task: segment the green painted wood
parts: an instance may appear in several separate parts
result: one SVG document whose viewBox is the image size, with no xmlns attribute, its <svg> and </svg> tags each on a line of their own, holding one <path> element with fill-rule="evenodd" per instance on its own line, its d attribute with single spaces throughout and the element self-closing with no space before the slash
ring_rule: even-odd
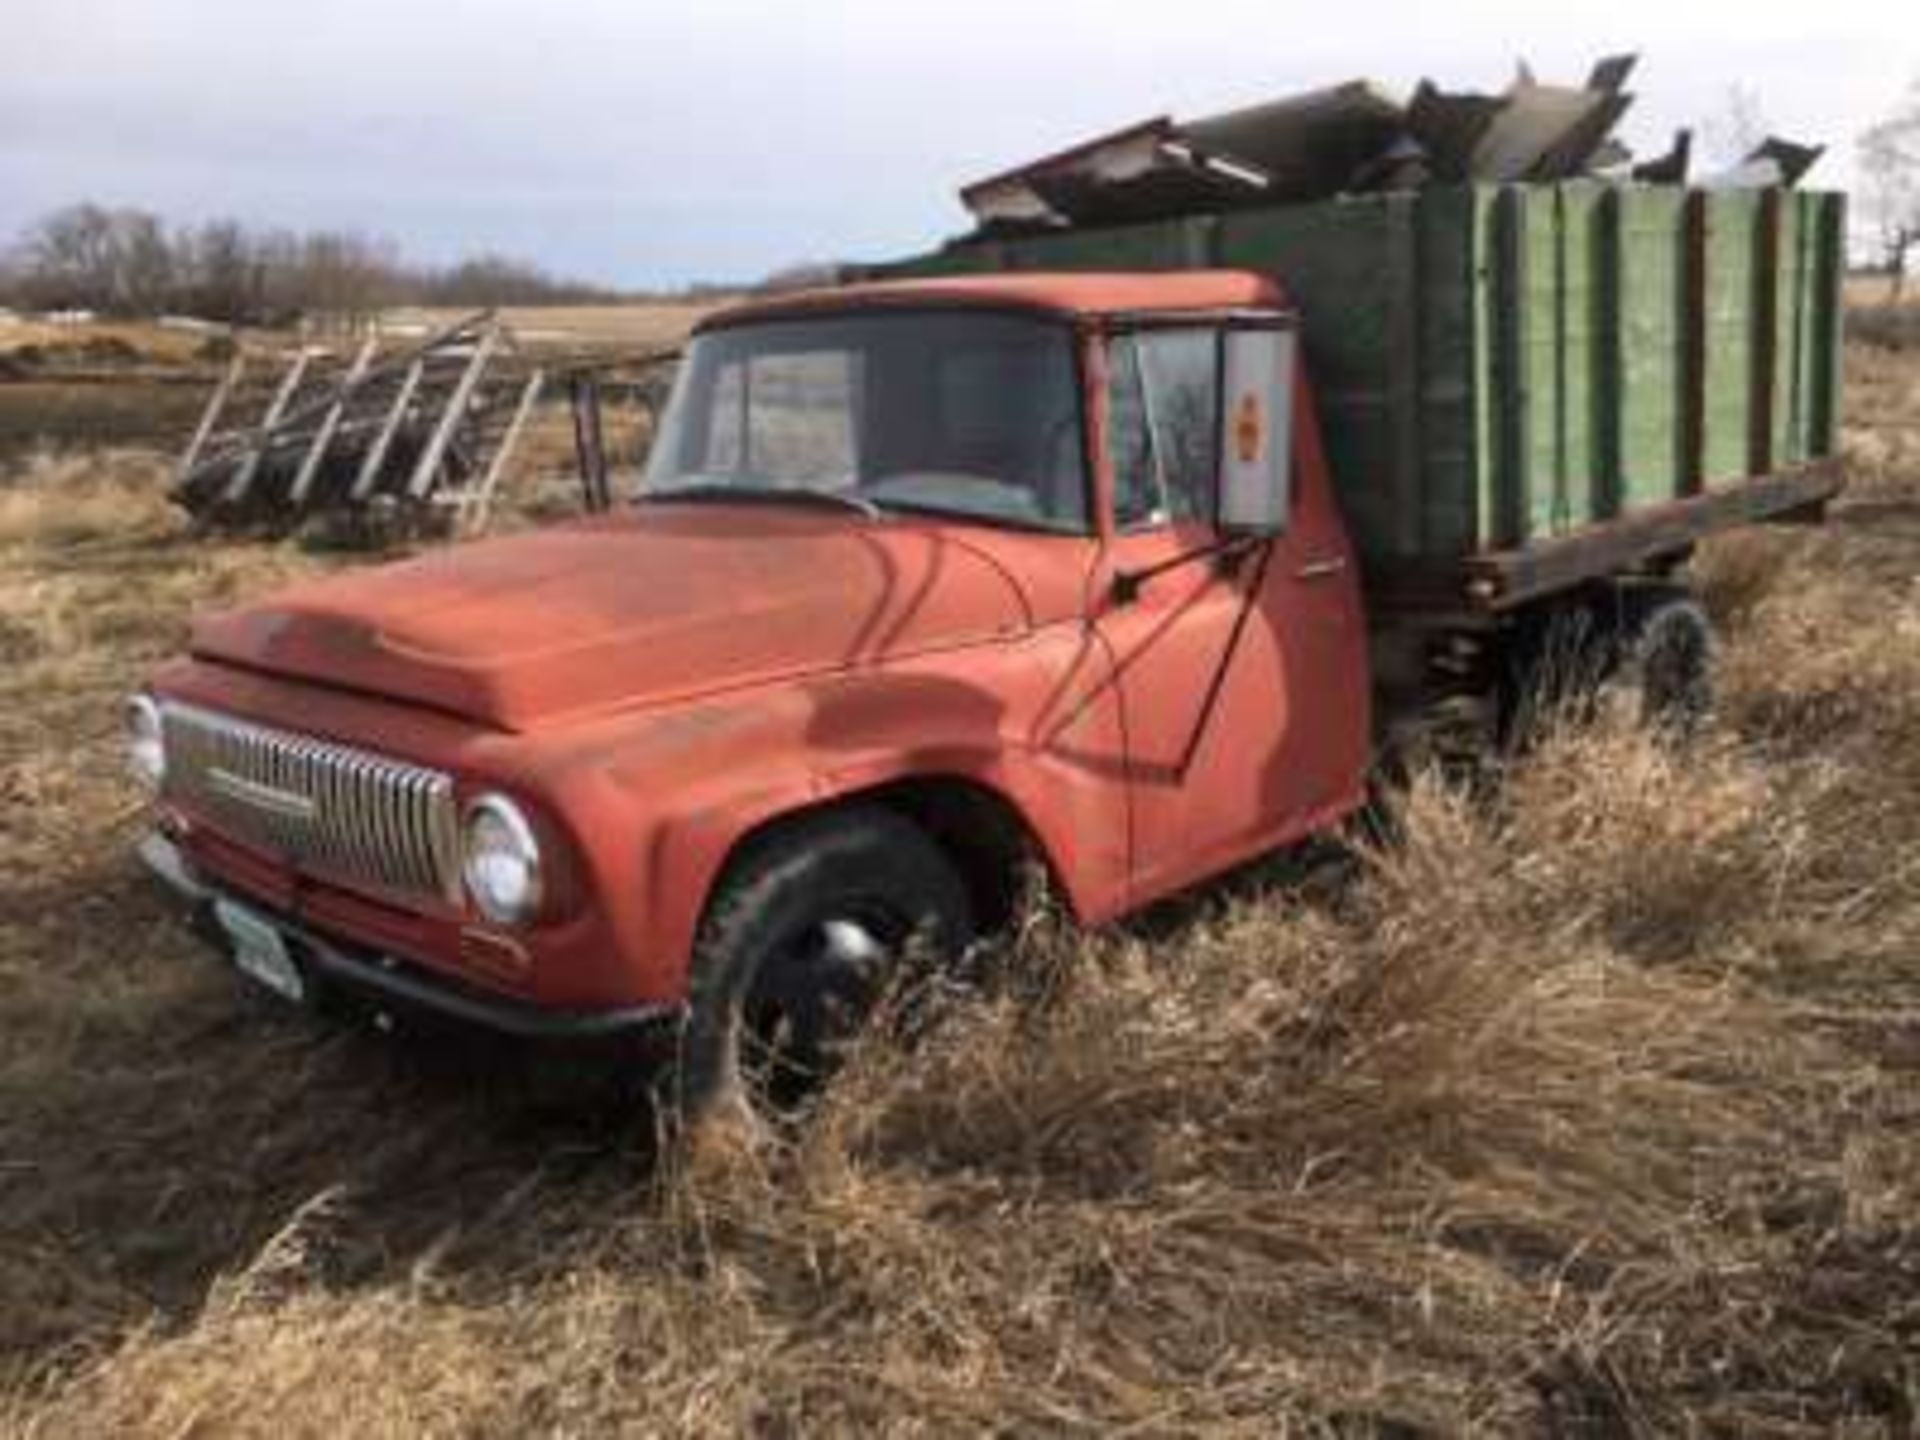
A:
<svg viewBox="0 0 1920 1440">
<path fill-rule="evenodd" d="M 1677 189 L 1636 187 L 1618 193 L 1618 333 L 1615 339 L 1618 384 L 1615 444 L 1619 458 L 1618 488 L 1622 510 L 1671 501 L 1681 493 L 1685 456 L 1681 421 L 1684 404 L 1685 195 Z"/>
<path fill-rule="evenodd" d="M 1486 188 L 1459 187 L 1423 193 L 1414 211 L 1417 283 L 1419 540 L 1417 553 L 1459 554 L 1474 549 L 1493 528 L 1491 358 L 1489 352 L 1488 260 L 1493 236 L 1493 192 Z"/>
<path fill-rule="evenodd" d="M 1823 383 L 1820 352 L 1821 270 L 1822 257 L 1821 220 L 1824 206 L 1831 196 L 1808 193 L 1794 196 L 1795 264 L 1793 283 L 1795 295 L 1793 344 L 1788 360 L 1792 367 L 1793 413 L 1791 439 L 1791 458 L 1801 463 L 1819 455 L 1816 444 L 1815 425 L 1816 398 Z"/>
<path fill-rule="evenodd" d="M 1601 435 L 1607 399 L 1601 348 L 1605 337 L 1601 313 L 1608 286 L 1603 267 L 1608 254 L 1601 209 L 1605 188 L 1592 182 L 1573 182 L 1558 187 L 1559 283 L 1556 314 L 1559 328 L 1557 490 L 1558 527 L 1563 530 L 1593 523 L 1605 515 Z"/>
<path fill-rule="evenodd" d="M 1809 311 L 1807 451 L 1811 457 L 1837 454 L 1840 402 L 1843 392 L 1841 377 L 1844 305 L 1842 291 L 1845 266 L 1846 202 L 1843 194 L 1831 193 L 1808 197 L 1812 202 L 1810 221 L 1816 233 L 1810 256 Z"/>
<path fill-rule="evenodd" d="M 1533 232 L 1537 207 L 1524 187 L 1502 188 L 1496 200 L 1492 269 L 1494 281 L 1489 301 L 1493 311 L 1491 329 L 1493 351 L 1491 375 L 1496 441 L 1491 479 L 1493 525 L 1481 542 L 1502 546 L 1518 545 L 1527 538 L 1531 515 L 1530 478 L 1534 449 L 1534 428 L 1542 413 L 1534 407 L 1535 330 L 1538 317 L 1532 302 Z"/>
<path fill-rule="evenodd" d="M 1805 339 L 1805 315 L 1807 300 L 1806 232 L 1799 195 L 1788 193 L 1780 197 L 1776 264 L 1771 274 L 1759 277 L 1759 284 L 1772 286 L 1774 298 L 1774 360 L 1772 377 L 1771 450 L 1776 464 L 1791 464 L 1805 458 L 1804 363 L 1800 351 Z"/>
<path fill-rule="evenodd" d="M 1760 197 L 1753 192 L 1714 192 L 1705 197 L 1706 235 L 1705 307 L 1706 339 L 1704 356 L 1702 481 L 1711 488 L 1749 474 L 1749 449 L 1754 377 L 1755 257 L 1760 219 Z"/>
<path fill-rule="evenodd" d="M 1518 299 L 1524 317 L 1523 390 L 1520 400 L 1528 421 L 1517 484 L 1523 497 L 1523 528 L 1516 539 L 1544 538 L 1567 530 L 1571 524 L 1562 488 L 1561 453 L 1563 447 L 1565 392 L 1561 384 L 1561 256 L 1558 194 L 1550 187 L 1515 189 L 1521 217 L 1521 243 L 1525 248 L 1525 271 Z"/>
<path fill-rule="evenodd" d="M 1005 242 L 1009 268 L 1024 270 L 1147 270 L 1184 268 L 1188 265 L 1186 232 L 1183 222 L 1177 220 L 1098 231 L 1072 231 L 1057 236 Z"/>
<path fill-rule="evenodd" d="M 1210 263 L 1276 274 L 1300 308 L 1327 450 L 1350 526 L 1365 559 L 1448 557 L 1558 534 L 1687 493 L 1688 193 L 1675 187 L 1565 185 L 1431 187 L 1412 197 L 1370 196 L 952 248 L 881 269 L 887 275 L 963 274 L 1002 269 L 1172 269 Z M 1748 473 L 1751 417 L 1767 411 L 1767 446 L 1780 464 L 1832 452 L 1837 407 L 1842 197 L 1810 193 L 1782 196 L 1780 244 L 1770 273 L 1757 272 L 1759 198 L 1732 193 L 1702 196 L 1700 393 L 1703 470 L 1708 483 L 1724 484 Z M 1773 368 L 1758 373 L 1755 326 L 1761 284 L 1771 286 Z"/>
<path fill-rule="evenodd" d="M 1386 204 L 1371 200 L 1238 212 L 1224 216 L 1216 242 L 1221 265 L 1264 270 L 1278 275 L 1305 317 L 1306 353 L 1318 394 L 1328 458 L 1336 473 L 1354 477 L 1341 488 L 1349 522 L 1368 556 L 1394 555 L 1397 524 L 1393 507 L 1395 450 L 1391 405 L 1392 373 L 1389 352 L 1393 328 L 1385 304 L 1392 288 L 1381 284 L 1394 250 Z"/>
<path fill-rule="evenodd" d="M 1621 303 L 1622 263 L 1622 211 L 1620 190 L 1616 187 L 1602 190 L 1595 201 L 1593 220 L 1593 293 L 1590 311 L 1591 421 L 1593 431 L 1594 513 L 1600 519 L 1620 514 L 1624 489 L 1621 438 L 1622 415 L 1621 398 L 1624 376 Z"/>
</svg>

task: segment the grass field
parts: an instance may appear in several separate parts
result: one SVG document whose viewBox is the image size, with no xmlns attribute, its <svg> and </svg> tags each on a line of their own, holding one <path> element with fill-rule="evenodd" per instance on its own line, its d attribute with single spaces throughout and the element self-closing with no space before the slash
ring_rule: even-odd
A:
<svg viewBox="0 0 1920 1440">
<path fill-rule="evenodd" d="M 1910 1435 L 1920 1408 L 1920 359 L 1860 348 L 1849 357 L 1849 494 L 1826 527 L 1733 536 L 1702 557 L 1701 578 L 1728 635 L 1720 714 L 1683 754 L 1607 729 L 1557 735 L 1479 802 L 1422 779 L 1407 798 L 1403 843 L 1300 870 L 1281 866 L 1137 929 L 1080 941 L 1038 912 L 1013 947 L 1006 992 L 963 1008 L 912 1054 L 875 1045 L 797 1150 L 755 1156 L 714 1146 L 660 1165 L 638 1117 L 544 1110 L 508 1059 L 309 1027 L 245 998 L 138 876 L 128 854 L 140 807 L 118 764 L 117 701 L 146 665 L 179 645 L 189 608 L 239 599 L 330 561 L 286 548 L 190 540 L 157 497 L 165 466 L 127 450 L 41 459 L 0 485 L 0 1421 L 24 1435 L 683 1433 L 1436 1433 Z"/>
<path fill-rule="evenodd" d="M 42 448 L 141 444 L 179 452 L 192 434 L 226 363 L 207 335 L 154 324 L 99 322 L 77 327 L 16 318 L 0 320 L 0 465 Z M 519 343 L 534 351 L 631 356 L 674 348 L 712 304 L 639 303 L 588 307 L 508 307 L 501 311 Z M 244 332 L 239 341 L 249 355 L 263 357 L 249 367 L 243 414 L 263 414 L 274 384 L 285 371 L 287 353 L 303 341 L 294 332 Z M 571 430 L 557 386 L 514 473 L 522 475 L 568 468 L 572 463 Z M 384 352 L 393 353 L 469 314 L 451 309 L 399 309 L 380 316 Z M 353 336 L 329 331 L 306 337 L 310 343 L 348 353 L 358 344 Z M 625 439 L 620 415 L 610 416 L 616 450 Z"/>
<path fill-rule="evenodd" d="M 645 303 L 599 306 L 540 306 L 504 307 L 499 313 L 518 336 L 532 343 L 564 343 L 573 345 L 638 347 L 644 349 L 677 345 L 697 320 L 723 303 L 717 300 L 703 303 Z M 382 328 L 396 332 L 436 330 L 464 318 L 464 312 L 453 309 L 411 308 L 388 311 L 381 318 Z"/>
</svg>

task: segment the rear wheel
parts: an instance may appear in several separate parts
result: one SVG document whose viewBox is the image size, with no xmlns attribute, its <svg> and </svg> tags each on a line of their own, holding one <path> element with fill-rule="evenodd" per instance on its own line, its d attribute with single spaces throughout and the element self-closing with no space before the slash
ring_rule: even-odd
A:
<svg viewBox="0 0 1920 1440">
<path fill-rule="evenodd" d="M 890 811 L 864 805 L 797 820 L 750 844 L 730 867 L 711 906 L 694 953 L 688 1018 L 678 1070 L 678 1110 L 688 1120 L 741 1101 L 766 1118 L 793 1114 L 833 1075 L 910 953 L 938 960 L 958 953 L 972 936 L 974 920 L 964 881 L 943 852 L 919 827 Z"/>
<path fill-rule="evenodd" d="M 1691 733 L 1705 720 L 1713 702 L 1716 634 L 1704 607 L 1680 584 L 1647 582 L 1540 613 L 1530 621 L 1511 650 L 1500 689 L 1500 731 L 1508 748 L 1524 748 L 1561 719 L 1588 720 L 1603 712 L 1677 737 Z"/>
<path fill-rule="evenodd" d="M 1607 692 L 1626 718 L 1643 725 L 1684 736 L 1698 729 L 1710 712 L 1714 696 L 1714 663 L 1718 640 L 1705 608 L 1684 590 L 1665 588 L 1630 597 L 1618 637 Z"/>
</svg>

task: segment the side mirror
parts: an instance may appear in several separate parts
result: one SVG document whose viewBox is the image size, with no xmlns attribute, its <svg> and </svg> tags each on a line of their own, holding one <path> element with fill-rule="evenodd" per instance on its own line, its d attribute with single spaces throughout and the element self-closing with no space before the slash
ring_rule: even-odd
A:
<svg viewBox="0 0 1920 1440">
<path fill-rule="evenodd" d="M 1220 529 L 1230 534 L 1275 535 L 1285 530 L 1291 491 L 1293 396 L 1298 341 L 1295 329 L 1276 325 L 1236 325 L 1225 331 L 1219 453 L 1222 457 L 1218 513 Z"/>
</svg>

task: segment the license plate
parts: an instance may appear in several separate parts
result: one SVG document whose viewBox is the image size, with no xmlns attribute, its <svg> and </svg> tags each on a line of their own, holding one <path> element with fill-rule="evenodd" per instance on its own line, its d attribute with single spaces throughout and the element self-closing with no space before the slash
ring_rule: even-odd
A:
<svg viewBox="0 0 1920 1440">
<path fill-rule="evenodd" d="M 299 966 L 289 952 L 284 935 L 271 921 L 246 908 L 224 899 L 218 899 L 214 906 L 215 918 L 231 942 L 233 960 L 239 970 L 261 985 L 292 1002 L 304 1002 L 306 986 Z"/>
</svg>

